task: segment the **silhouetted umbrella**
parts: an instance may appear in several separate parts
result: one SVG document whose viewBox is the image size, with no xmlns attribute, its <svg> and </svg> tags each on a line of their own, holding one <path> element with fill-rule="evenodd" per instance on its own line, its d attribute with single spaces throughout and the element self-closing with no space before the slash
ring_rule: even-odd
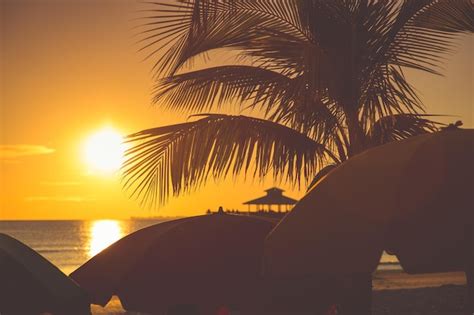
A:
<svg viewBox="0 0 474 315">
<path fill-rule="evenodd" d="M 424 135 L 374 148 L 352 158 L 332 171 L 315 185 L 269 235 L 265 243 L 265 274 L 282 277 L 298 275 L 364 273 L 372 272 L 377 267 L 383 248 L 389 249 L 396 253 L 404 269 L 409 273 L 464 270 L 470 245 L 468 232 L 473 226 L 474 130 L 456 130 Z"/>
<path fill-rule="evenodd" d="M 133 233 L 115 243 L 97 255 L 70 275 L 91 294 L 94 303 L 105 305 L 113 294 L 118 295 L 125 309 L 140 311 L 156 312 L 165 311 L 177 305 L 195 305 L 202 309 L 210 309 L 225 305 L 233 305 L 245 300 L 244 294 L 250 295 L 260 273 L 264 238 L 274 226 L 274 221 L 254 217 L 222 214 L 213 214 L 182 219 L 158 224 Z"/>
<path fill-rule="evenodd" d="M 72 280 L 64 274 L 56 267 L 40 255 L 30 248 L 17 240 L 7 235 L 0 233 L 0 313 L 17 314 L 37 314 L 45 312 L 56 314 L 90 314 L 90 307 L 85 292 Z"/>
</svg>

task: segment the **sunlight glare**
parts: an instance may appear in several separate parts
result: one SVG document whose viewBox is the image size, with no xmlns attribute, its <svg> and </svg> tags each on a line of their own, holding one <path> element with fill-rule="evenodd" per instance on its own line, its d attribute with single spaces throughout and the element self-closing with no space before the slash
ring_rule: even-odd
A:
<svg viewBox="0 0 474 315">
<path fill-rule="evenodd" d="M 90 228 L 89 258 L 94 256 L 124 236 L 124 234 L 120 222 L 115 220 L 100 220 L 96 221 L 93 221 Z"/>
<path fill-rule="evenodd" d="M 122 136 L 115 130 L 111 128 L 105 128 L 91 136 L 87 141 L 85 147 L 85 161 L 92 171 L 98 171 L 108 173 L 119 170 L 122 165 L 124 159 L 125 147 Z"/>
</svg>

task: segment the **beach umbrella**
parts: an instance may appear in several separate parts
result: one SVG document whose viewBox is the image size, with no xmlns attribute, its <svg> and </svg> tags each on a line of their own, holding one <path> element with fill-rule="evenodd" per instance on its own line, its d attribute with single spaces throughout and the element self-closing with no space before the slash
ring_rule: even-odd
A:
<svg viewBox="0 0 474 315">
<path fill-rule="evenodd" d="M 75 282 L 64 274 L 56 267 L 36 252 L 21 242 L 5 234 L 0 234 L 0 313 L 11 314 L 37 314 L 46 312 L 54 314 L 90 314 L 90 306 L 85 293 Z"/>
<path fill-rule="evenodd" d="M 264 266 L 266 276 L 290 277 L 321 274 L 330 275 L 371 273 L 377 266 L 384 248 L 396 253 L 404 270 L 411 273 L 464 270 L 468 253 L 472 248 L 471 234 L 473 222 L 474 130 L 455 130 L 422 135 L 405 140 L 395 142 L 366 151 L 352 158 L 330 172 L 315 185 L 295 206 L 291 213 L 286 216 L 269 235 L 265 242 Z"/>
<path fill-rule="evenodd" d="M 158 313 L 176 309 L 197 307 L 201 310 L 216 310 L 221 306 L 235 307 L 249 296 L 259 281 L 264 238 L 276 223 L 272 220 L 248 216 L 221 214 L 214 214 L 187 218 L 161 223 L 135 232 L 118 241 L 91 259 L 70 275 L 90 293 L 93 303 L 105 305 L 113 295 L 118 295 L 125 309 L 130 310 Z"/>
</svg>

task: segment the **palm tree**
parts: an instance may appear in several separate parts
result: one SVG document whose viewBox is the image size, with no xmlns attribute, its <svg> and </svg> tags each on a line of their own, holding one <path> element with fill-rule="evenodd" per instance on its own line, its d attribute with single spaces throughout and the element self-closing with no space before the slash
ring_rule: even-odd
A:
<svg viewBox="0 0 474 315">
<path fill-rule="evenodd" d="M 132 194 L 146 203 L 165 202 L 168 197 L 202 184 L 210 177 L 219 178 L 230 174 L 249 173 L 260 178 L 269 174 L 292 183 L 311 180 L 323 166 L 341 163 L 352 156 L 377 145 L 436 130 L 438 126 L 423 114 L 423 105 L 404 75 L 404 69 L 410 68 L 438 75 L 441 57 L 451 50 L 457 36 L 473 31 L 473 7 L 470 0 L 330 0 L 177 0 L 154 3 L 145 23 L 143 50 L 149 50 L 148 58 L 156 58 L 154 68 L 156 81 L 153 102 L 163 108 L 193 113 L 192 119 L 184 123 L 145 130 L 128 136 L 134 145 L 124 166 L 125 187 L 132 189 Z M 211 65 L 218 55 L 217 51 L 235 52 L 237 63 L 228 65 Z M 236 104 L 243 111 L 258 112 L 258 117 L 218 114 Z M 207 60 L 206 68 L 192 69 L 193 62 Z"/>
</svg>

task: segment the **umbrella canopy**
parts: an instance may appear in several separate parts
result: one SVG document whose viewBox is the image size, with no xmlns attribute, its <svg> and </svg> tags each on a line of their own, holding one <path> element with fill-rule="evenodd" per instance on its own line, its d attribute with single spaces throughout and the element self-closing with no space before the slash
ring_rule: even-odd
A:
<svg viewBox="0 0 474 315">
<path fill-rule="evenodd" d="M 374 148 L 350 159 L 319 181 L 270 234 L 265 243 L 264 265 L 267 274 L 282 277 L 286 276 L 323 274 L 366 273 L 375 270 L 384 248 L 396 253 L 404 269 L 410 273 L 461 270 L 465 267 L 465 257 L 469 251 L 467 239 L 473 224 L 474 130 L 456 130 L 424 135 Z"/>
<path fill-rule="evenodd" d="M 43 257 L 27 246 L 15 239 L 7 235 L 0 233 L 0 313 L 17 314 L 44 313 L 42 312 L 76 314 L 90 314 L 89 304 L 84 291 L 79 286 Z"/>
<path fill-rule="evenodd" d="M 118 295 L 125 309 L 138 311 L 163 312 L 174 306 L 187 304 L 207 308 L 236 304 L 245 299 L 241 295 L 250 293 L 260 275 L 264 239 L 275 223 L 269 220 L 255 217 L 221 214 L 213 214 L 170 221 L 152 226 L 133 233 L 117 242 L 97 255 L 70 275 L 74 279 L 89 292 L 93 299 L 93 303 L 105 305 L 113 294 Z"/>
</svg>

